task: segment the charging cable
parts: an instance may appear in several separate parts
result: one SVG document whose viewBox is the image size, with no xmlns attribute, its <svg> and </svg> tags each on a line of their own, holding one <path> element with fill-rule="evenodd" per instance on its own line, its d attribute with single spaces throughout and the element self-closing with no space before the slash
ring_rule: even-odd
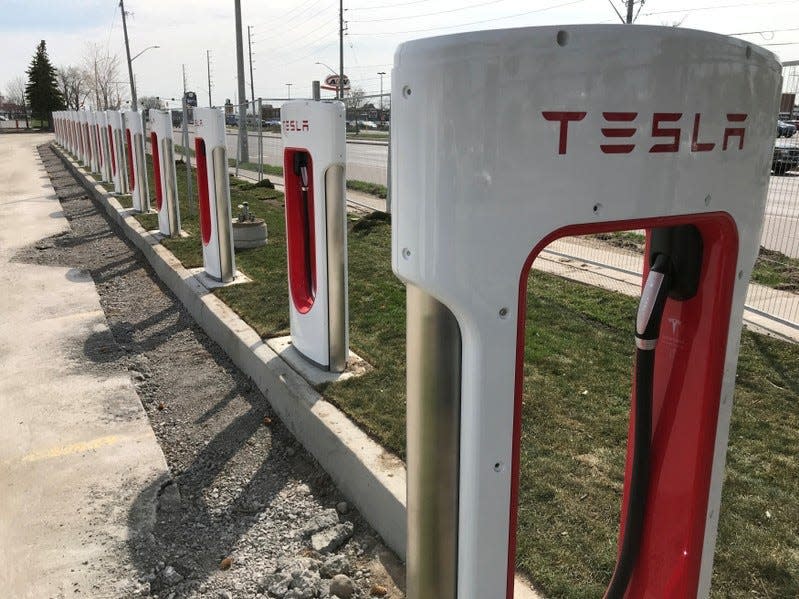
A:
<svg viewBox="0 0 799 599">
<path fill-rule="evenodd" d="M 672 262 L 669 256 L 658 253 L 655 257 L 642 293 L 636 320 L 635 424 L 632 462 L 626 516 L 620 554 L 604 599 L 622 599 L 626 593 L 635 563 L 640 551 L 650 474 L 653 392 L 655 353 L 662 317 L 672 280 Z"/>
</svg>

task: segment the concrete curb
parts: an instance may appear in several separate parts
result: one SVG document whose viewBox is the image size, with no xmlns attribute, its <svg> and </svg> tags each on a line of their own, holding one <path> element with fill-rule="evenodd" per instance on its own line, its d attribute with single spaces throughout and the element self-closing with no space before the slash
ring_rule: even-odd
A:
<svg viewBox="0 0 799 599">
<path fill-rule="evenodd" d="M 161 280 L 170 288 L 205 332 L 226 352 L 240 369 L 253 380 L 290 431 L 315 458 L 391 549 L 404 559 L 406 547 L 406 517 L 405 502 L 406 474 L 404 464 L 371 439 L 339 410 L 320 395 L 267 345 L 265 341 L 230 308 L 209 291 L 164 247 L 133 218 L 133 211 L 124 209 L 97 181 L 87 174 L 57 144 L 51 146 L 70 172 L 120 227 L 126 236 L 143 254 Z"/>
</svg>

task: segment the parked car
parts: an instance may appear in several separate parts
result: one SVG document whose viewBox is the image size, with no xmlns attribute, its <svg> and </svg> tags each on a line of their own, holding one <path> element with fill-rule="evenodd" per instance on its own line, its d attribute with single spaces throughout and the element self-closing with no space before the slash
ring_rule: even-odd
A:
<svg viewBox="0 0 799 599">
<path fill-rule="evenodd" d="M 234 114 L 229 114 L 225 115 L 225 124 L 228 126 L 237 126 L 238 124 L 238 117 Z"/>
<path fill-rule="evenodd" d="M 799 165 L 799 143 L 795 142 L 790 142 L 786 140 L 776 140 L 775 145 L 772 162 L 772 171 L 777 175 L 783 175 L 788 171 L 796 169 Z"/>
<path fill-rule="evenodd" d="M 777 124 L 777 137 L 781 137 L 790 138 L 795 134 L 797 129 L 795 125 L 778 119 Z"/>
</svg>

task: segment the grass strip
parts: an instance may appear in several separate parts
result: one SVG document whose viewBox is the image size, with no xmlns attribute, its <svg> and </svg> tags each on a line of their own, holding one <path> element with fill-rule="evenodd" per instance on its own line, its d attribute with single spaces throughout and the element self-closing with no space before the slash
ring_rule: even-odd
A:
<svg viewBox="0 0 799 599">
<path fill-rule="evenodd" d="M 378 184 L 357 180 L 346 180 L 346 188 L 366 193 L 377 197 L 383 199 L 387 198 L 387 187 L 384 185 Z"/>
<path fill-rule="evenodd" d="M 535 271 L 531 274 L 525 349 L 521 479 L 517 568 L 531 578 L 546 597 L 576 599 L 602 596 L 615 561 L 628 418 L 636 299 Z M 799 553 L 795 528 L 799 518 L 799 407 L 799 347 L 744 330 L 742 342 L 711 597 L 718 598 L 799 597 Z M 320 387 L 320 391 L 388 450 L 405 456 L 405 291 L 390 269 L 390 217 L 380 212 L 349 222 L 348 242 L 349 266 L 350 331 L 352 347 L 376 368 L 362 377 Z M 254 213 L 268 222 L 269 245 L 236 253 L 237 265 L 254 281 L 214 291 L 264 338 L 288 333 L 288 301 L 283 202 L 281 193 L 232 179 L 232 206 L 248 201 Z M 184 228 L 192 237 L 163 241 L 188 268 L 202 265 L 195 206 L 189 216 L 184 176 L 178 178 Z"/>
<path fill-rule="evenodd" d="M 756 283 L 778 290 L 793 292 L 799 292 L 799 260 L 788 256 L 780 252 L 768 249 L 761 246 L 753 270 L 751 280 Z M 615 247 L 633 251 L 643 254 L 645 247 L 645 235 L 629 231 L 598 234 L 592 237 Z"/>
</svg>

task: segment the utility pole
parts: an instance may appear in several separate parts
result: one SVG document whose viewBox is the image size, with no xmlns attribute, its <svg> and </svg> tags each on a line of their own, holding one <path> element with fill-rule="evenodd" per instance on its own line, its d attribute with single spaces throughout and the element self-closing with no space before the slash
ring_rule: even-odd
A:
<svg viewBox="0 0 799 599">
<path fill-rule="evenodd" d="M 128 35 L 126 23 L 126 13 L 124 7 L 124 0 L 120 0 L 119 6 L 121 11 L 125 44 L 131 92 L 132 111 L 137 111 L 137 99 L 135 85 L 132 68 L 132 62 L 130 52 Z"/>
<path fill-rule="evenodd" d="M 238 100 L 243 100 L 239 105 L 239 159 L 243 162 L 249 162 L 248 141 L 246 126 L 246 119 L 247 115 L 246 106 L 246 84 L 244 67 L 243 50 L 242 22 L 241 13 L 241 0 L 234 0 L 235 16 L 237 61 L 238 93 Z"/>
<path fill-rule="evenodd" d="M 253 104 L 253 111 L 255 114 L 255 108 L 254 81 L 253 74 L 252 51 L 252 47 L 251 34 L 252 26 L 248 26 L 248 38 L 249 60 L 250 77 L 251 89 L 251 97 Z"/>
<path fill-rule="evenodd" d="M 343 45 L 344 28 L 343 11 L 343 0 L 340 0 L 339 23 L 339 70 L 338 93 L 338 97 L 343 103 L 344 95 L 344 68 Z"/>
<path fill-rule="evenodd" d="M 628 24 L 632 24 L 633 22 L 633 18 L 634 0 L 627 0 L 626 5 L 627 3 L 626 23 Z"/>
<path fill-rule="evenodd" d="M 212 93 L 211 89 L 212 84 L 211 82 L 210 59 L 210 50 L 207 50 L 207 73 L 208 95 L 209 107 L 213 107 L 212 100 Z"/>
</svg>

